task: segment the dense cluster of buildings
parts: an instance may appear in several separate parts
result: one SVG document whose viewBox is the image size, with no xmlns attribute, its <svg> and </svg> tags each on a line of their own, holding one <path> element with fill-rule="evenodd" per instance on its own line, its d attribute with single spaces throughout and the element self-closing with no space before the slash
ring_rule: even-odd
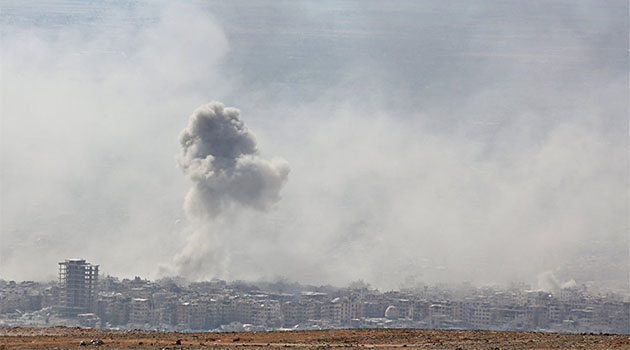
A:
<svg viewBox="0 0 630 350">
<path fill-rule="evenodd" d="M 552 331 L 567 332 L 630 333 L 630 302 L 614 294 L 594 295 L 579 287 L 560 289 L 554 293 L 529 290 L 525 287 L 513 286 L 509 288 L 475 288 L 470 286 L 418 288 L 402 291 L 380 292 L 361 283 L 347 288 L 302 286 L 296 283 L 263 283 L 227 282 L 220 280 L 184 284 L 168 279 L 153 282 L 139 278 L 121 280 L 108 276 L 99 280 L 98 267 L 81 260 L 67 260 L 60 263 L 60 281 L 47 283 L 0 281 L 0 326 L 28 326 L 79 325 L 84 327 L 157 329 L 187 331 L 237 331 L 248 330 L 389 327 Z"/>
</svg>

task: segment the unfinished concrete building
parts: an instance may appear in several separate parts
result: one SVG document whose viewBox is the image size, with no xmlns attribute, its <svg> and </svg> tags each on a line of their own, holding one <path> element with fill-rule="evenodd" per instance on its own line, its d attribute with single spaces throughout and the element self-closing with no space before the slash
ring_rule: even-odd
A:
<svg viewBox="0 0 630 350">
<path fill-rule="evenodd" d="M 98 277 L 98 265 L 93 265 L 82 259 L 71 259 L 59 263 L 59 271 L 60 293 L 59 297 L 60 309 L 61 314 L 68 317 L 75 317 L 77 314 L 95 312 L 97 299 Z"/>
</svg>

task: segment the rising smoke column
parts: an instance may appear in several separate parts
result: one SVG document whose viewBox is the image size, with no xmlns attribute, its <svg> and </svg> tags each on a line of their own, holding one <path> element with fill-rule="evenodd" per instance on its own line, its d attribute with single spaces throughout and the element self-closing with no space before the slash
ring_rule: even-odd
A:
<svg viewBox="0 0 630 350">
<path fill-rule="evenodd" d="M 287 180 L 289 168 L 285 160 L 277 158 L 266 160 L 261 157 L 257 148 L 255 136 L 245 125 L 241 119 L 239 109 L 226 107 L 221 102 L 211 102 L 196 109 L 191 116 L 188 126 L 181 132 L 180 141 L 182 148 L 178 161 L 183 173 L 194 183 L 186 196 L 184 207 L 194 226 L 193 231 L 182 251 L 174 257 L 175 271 L 171 271 L 181 276 L 195 278 L 222 277 L 227 273 L 230 255 L 227 232 L 222 231 L 220 222 L 234 220 L 239 208 L 250 208 L 258 210 L 266 210 L 280 199 L 279 192 Z"/>
<path fill-rule="evenodd" d="M 274 158 L 270 162 L 260 157 L 256 144 L 255 136 L 243 123 L 238 109 L 229 107 L 225 108 L 221 102 L 212 102 L 196 109 L 190 118 L 189 125 L 181 132 L 180 139 L 182 151 L 179 157 L 179 165 L 186 176 L 193 182 L 193 186 L 188 193 L 185 203 L 186 212 L 194 218 L 206 219 L 215 217 L 234 205 L 264 210 L 279 200 L 279 192 L 287 179 L 289 168 L 286 160 Z"/>
</svg>

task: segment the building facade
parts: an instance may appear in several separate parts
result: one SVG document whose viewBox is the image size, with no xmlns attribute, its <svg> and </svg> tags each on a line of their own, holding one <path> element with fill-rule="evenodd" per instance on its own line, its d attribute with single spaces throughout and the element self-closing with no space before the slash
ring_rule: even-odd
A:
<svg viewBox="0 0 630 350">
<path fill-rule="evenodd" d="M 99 266 L 88 263 L 82 259 L 72 259 L 59 262 L 59 280 L 60 284 L 59 303 L 61 314 L 65 316 L 75 316 L 79 314 L 96 312 L 96 307 L 98 288 L 98 272 Z"/>
</svg>

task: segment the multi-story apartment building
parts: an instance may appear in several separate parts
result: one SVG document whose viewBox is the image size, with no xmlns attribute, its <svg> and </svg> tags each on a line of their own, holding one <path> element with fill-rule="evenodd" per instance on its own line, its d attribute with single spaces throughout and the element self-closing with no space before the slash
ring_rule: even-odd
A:
<svg viewBox="0 0 630 350">
<path fill-rule="evenodd" d="M 72 259 L 59 262 L 59 281 L 61 286 L 59 300 L 60 312 L 66 316 L 75 316 L 80 313 L 88 313 L 96 311 L 98 284 L 98 272 L 99 266 L 88 263 L 82 259 Z"/>
<path fill-rule="evenodd" d="M 470 318 L 470 324 L 473 328 L 484 329 L 489 328 L 491 324 L 491 311 L 490 309 L 491 305 L 488 301 L 484 299 L 485 300 L 478 300 L 472 301 L 470 307 L 471 311 Z"/>
<path fill-rule="evenodd" d="M 150 322 L 151 310 L 151 304 L 149 299 L 143 298 L 135 298 L 131 300 L 130 307 L 129 323 L 136 325 L 143 325 Z"/>
<path fill-rule="evenodd" d="M 207 310 L 206 305 L 198 302 L 182 302 L 177 305 L 176 310 L 176 321 L 179 328 L 185 329 L 200 330 L 204 328 L 205 324 L 205 315 Z"/>
</svg>

